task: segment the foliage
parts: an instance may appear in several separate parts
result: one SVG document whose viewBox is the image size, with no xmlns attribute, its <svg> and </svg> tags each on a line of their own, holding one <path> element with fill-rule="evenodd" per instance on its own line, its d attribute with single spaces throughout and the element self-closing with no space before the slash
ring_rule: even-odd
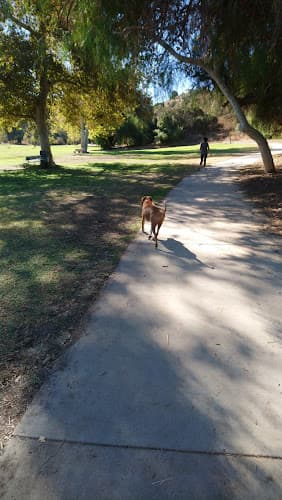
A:
<svg viewBox="0 0 282 500">
<path fill-rule="evenodd" d="M 64 0 L 2 0 L 0 22 L 0 105 L 1 125 L 8 127 L 17 125 L 17 121 L 23 119 L 36 125 L 41 148 L 48 151 L 51 165 L 53 161 L 50 148 L 48 124 L 50 105 L 57 98 L 56 87 L 61 81 L 68 81 L 72 75 L 71 66 L 66 64 L 67 60 L 64 48 L 67 36 L 65 27 L 67 11 Z"/>
<path fill-rule="evenodd" d="M 7 132 L 7 137 L 8 141 L 13 143 L 20 144 L 21 144 L 24 136 L 24 129 L 20 128 L 16 129 L 14 126 L 11 131 Z"/>
<path fill-rule="evenodd" d="M 282 73 L 282 67 L 280 63 L 280 56 L 282 48 L 282 3 L 274 0 L 268 2 L 253 0 L 247 3 L 242 0 L 227 2 L 221 0 L 208 2 L 209 7 L 210 21 L 212 28 L 209 33 L 209 45 L 214 63 L 229 87 L 237 98 L 242 107 L 248 112 L 248 116 L 254 125 L 263 129 L 281 130 L 282 118 L 282 109 L 280 105 L 282 98 L 282 89 L 281 85 Z M 198 84 L 204 83 L 209 87 L 211 81 L 203 70 L 193 69 Z"/>
<path fill-rule="evenodd" d="M 104 127 L 105 133 L 99 133 L 95 137 L 95 141 L 104 149 L 109 149 L 117 145 L 138 146 L 142 146 L 146 144 L 150 144 L 153 140 L 153 107 L 150 98 L 144 94 L 139 89 L 131 96 L 136 98 L 131 110 L 130 110 L 128 98 L 124 101 L 127 103 L 127 111 L 125 107 L 123 114 L 121 116 L 121 121 L 117 128 L 112 127 L 107 129 Z"/>
<path fill-rule="evenodd" d="M 128 146 L 142 146 L 153 142 L 153 107 L 150 98 L 139 91 L 137 94 L 137 104 L 134 113 L 130 113 L 125 119 L 121 125 L 116 131 L 114 135 L 114 143 L 120 145 L 126 144 Z"/>
<path fill-rule="evenodd" d="M 147 125 L 143 122 L 135 115 L 131 115 L 124 121 L 115 134 L 115 140 L 116 144 L 130 146 L 140 146 L 148 144 L 152 141 L 152 135 L 150 136 L 147 132 L 149 131 Z"/>
<path fill-rule="evenodd" d="M 72 133 L 79 133 L 82 120 L 88 126 L 90 137 L 107 137 L 115 132 L 115 131 L 121 124 L 126 116 L 133 110 L 136 105 L 135 81 L 124 79 L 115 83 L 115 86 L 110 89 L 98 87 L 98 88 L 87 86 L 81 88 L 79 93 L 76 87 L 66 89 L 66 91 L 62 90 L 59 105 L 54 106 L 53 112 L 60 120 L 64 127 Z"/>
<path fill-rule="evenodd" d="M 7 33 L 2 29 L 0 33 L 0 114 L 1 126 L 8 128 L 16 124 L 22 118 L 29 119 L 35 116 L 35 104 L 37 93 L 36 77 L 35 72 L 32 72 L 35 48 L 32 42 L 29 42 L 23 34 L 18 32 L 14 29 Z M 24 52 L 25 57 L 21 57 Z"/>
<path fill-rule="evenodd" d="M 40 145 L 40 140 L 38 134 L 37 127 L 36 129 L 36 124 L 32 122 L 27 122 L 27 124 L 25 128 L 25 133 L 23 138 L 23 142 L 26 144 L 33 144 L 31 145 L 36 146 Z"/>
<path fill-rule="evenodd" d="M 182 142 L 188 142 L 202 135 L 207 135 L 215 126 L 217 122 L 216 117 L 209 114 L 200 108 L 192 90 L 180 96 L 176 96 L 168 101 L 163 105 L 159 105 L 155 107 L 155 114 L 157 123 L 157 127 L 155 131 L 156 138 L 156 142 L 162 144 L 170 144 Z M 198 92 L 197 97 L 199 102 L 200 95 Z"/>
<path fill-rule="evenodd" d="M 101 3 L 96 1 L 91 4 L 85 2 L 87 17 L 94 22 L 95 27 L 108 43 L 108 50 L 112 51 L 113 57 L 123 54 L 124 59 L 134 61 L 139 60 L 151 75 L 157 74 L 160 80 L 168 84 L 176 68 L 188 75 L 193 75 L 196 66 L 202 73 L 215 83 L 229 102 L 243 132 L 247 133 L 259 146 L 266 172 L 275 172 L 272 156 L 267 142 L 261 133 L 249 124 L 241 104 L 247 97 L 246 92 L 254 82 L 254 75 L 263 75 L 262 79 L 263 85 L 257 85 L 258 93 L 253 92 L 254 100 L 258 112 L 260 102 L 267 102 L 266 94 L 263 90 L 266 81 L 263 77 L 267 74 L 270 89 L 275 90 L 275 97 L 281 100 L 279 85 L 281 73 L 281 64 L 278 69 L 281 50 L 282 16 L 282 4 L 276 0 L 264 1 L 250 0 L 247 4 L 241 0 L 228 1 L 224 0 L 205 0 L 200 2 L 196 0 L 174 0 L 169 2 L 161 0 L 147 0 L 143 2 L 118 0 L 105 0 Z M 249 81 L 247 77 L 247 67 L 251 68 Z M 91 34 L 91 22 L 86 27 Z M 244 95 L 236 94 L 242 89 Z"/>
<path fill-rule="evenodd" d="M 27 122 L 36 124 L 37 132 L 42 149 L 49 151 L 51 159 L 50 142 L 50 128 L 55 134 L 53 123 L 55 117 L 59 120 L 61 130 L 69 131 L 72 137 L 79 133 L 81 119 L 87 124 L 92 135 L 104 137 L 114 132 L 120 125 L 124 119 L 134 108 L 138 75 L 129 65 L 109 59 L 98 65 L 100 59 L 97 55 L 90 69 L 85 62 L 86 49 L 77 45 L 71 31 L 81 14 L 79 1 L 51 0 L 30 0 L 22 1 L 1 0 L 2 13 L 0 19 L 0 126 L 5 127 L 16 126 L 18 121 L 24 118 Z M 94 36 L 93 45 L 97 42 Z"/>
</svg>

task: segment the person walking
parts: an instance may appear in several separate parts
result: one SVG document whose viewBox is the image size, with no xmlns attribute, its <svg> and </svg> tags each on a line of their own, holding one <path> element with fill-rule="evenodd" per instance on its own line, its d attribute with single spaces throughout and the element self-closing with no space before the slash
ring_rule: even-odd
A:
<svg viewBox="0 0 282 500">
<path fill-rule="evenodd" d="M 204 136 L 203 141 L 200 146 L 200 150 L 201 158 L 200 165 L 206 166 L 206 161 L 208 153 L 210 148 L 209 147 L 208 138 Z"/>
</svg>

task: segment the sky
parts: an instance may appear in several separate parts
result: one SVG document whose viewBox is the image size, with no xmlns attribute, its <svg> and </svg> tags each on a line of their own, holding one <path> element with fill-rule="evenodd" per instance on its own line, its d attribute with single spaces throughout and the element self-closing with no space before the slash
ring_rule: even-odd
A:
<svg viewBox="0 0 282 500">
<path fill-rule="evenodd" d="M 190 80 L 186 77 L 187 78 L 179 79 L 177 78 L 173 84 L 170 90 L 165 89 L 158 86 L 149 86 L 148 91 L 149 94 L 152 98 L 153 104 L 159 103 L 168 100 L 173 90 L 177 91 L 179 95 L 187 91 L 192 88 L 192 85 Z"/>
</svg>

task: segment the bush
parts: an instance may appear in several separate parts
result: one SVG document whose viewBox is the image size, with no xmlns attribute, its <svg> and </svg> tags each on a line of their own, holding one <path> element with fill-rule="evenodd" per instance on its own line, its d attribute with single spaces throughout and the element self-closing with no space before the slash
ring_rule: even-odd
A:
<svg viewBox="0 0 282 500">
<path fill-rule="evenodd" d="M 99 136 L 95 138 L 95 143 L 99 146 L 104 150 L 109 150 L 113 148 L 115 144 L 115 139 L 113 135 L 105 137 L 106 136 Z"/>
<path fill-rule="evenodd" d="M 68 140 L 68 135 L 66 131 L 65 130 L 61 130 L 54 133 L 53 134 L 51 140 L 52 144 L 59 145 L 63 145 L 67 144 Z"/>
<path fill-rule="evenodd" d="M 164 145 L 168 143 L 169 139 L 169 137 L 167 133 L 162 130 L 158 129 L 155 129 L 154 133 L 155 137 L 155 141 L 154 139 L 155 144 L 160 145 Z"/>
<path fill-rule="evenodd" d="M 153 140 L 153 126 L 151 122 L 146 122 L 136 116 L 132 115 L 124 121 L 120 128 L 116 131 L 115 138 L 116 143 L 121 145 L 125 144 L 128 146 L 142 146 L 151 143 Z"/>
</svg>

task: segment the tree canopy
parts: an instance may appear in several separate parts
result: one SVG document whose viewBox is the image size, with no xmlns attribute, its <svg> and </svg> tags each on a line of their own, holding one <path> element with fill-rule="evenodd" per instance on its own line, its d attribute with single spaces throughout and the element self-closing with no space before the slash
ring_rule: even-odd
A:
<svg viewBox="0 0 282 500">
<path fill-rule="evenodd" d="M 225 81 L 232 91 L 243 108 L 251 112 L 253 120 L 268 125 L 274 128 L 282 124 L 282 109 L 280 105 L 282 98 L 282 87 L 280 83 L 282 76 L 282 67 L 280 61 L 280 56 L 282 48 L 282 3 L 275 1 L 266 2 L 262 1 L 248 2 L 248 3 L 239 0 L 231 2 L 218 1 L 216 7 L 213 14 L 214 22 L 213 36 L 211 40 L 211 45 L 217 66 Z M 207 73 L 195 69 L 194 74 L 199 82 L 207 81 Z"/>
<path fill-rule="evenodd" d="M 175 71 L 180 69 L 186 75 L 212 81 L 220 90 L 229 102 L 243 131 L 256 141 L 260 149 L 266 171 L 274 172 L 274 164 L 267 142 L 262 134 L 247 120 L 245 110 L 247 105 L 256 121 L 281 120 L 281 88 L 282 8 L 280 1 L 245 0 L 153 0 L 92 0 L 0 0 L 0 111 L 13 119 L 30 116 L 36 123 L 41 142 L 41 148 L 51 152 L 48 140 L 48 121 L 50 113 L 50 106 L 71 88 L 69 99 L 76 88 L 87 110 L 85 94 L 108 88 L 120 98 L 120 81 L 129 83 L 123 85 L 124 96 L 129 93 L 131 79 L 126 76 L 131 73 L 139 76 L 138 69 L 150 79 L 157 78 L 167 85 Z"/>
<path fill-rule="evenodd" d="M 17 120 L 24 118 L 35 122 L 40 139 L 41 149 L 47 151 L 51 165 L 53 161 L 49 141 L 49 127 L 48 122 L 50 105 L 57 97 L 56 86 L 72 77 L 64 49 L 64 45 L 67 34 L 65 28 L 69 11 L 65 7 L 63 0 L 24 1 L 20 0 L 1 0 L 0 27 L 0 106 L 2 121 L 6 125 L 15 124 Z"/>
<path fill-rule="evenodd" d="M 51 114 L 55 109 L 73 125 L 79 127 L 81 119 L 89 122 L 89 126 L 101 135 L 109 133 L 109 129 L 118 128 L 125 114 L 131 111 L 134 105 L 138 77 L 133 68 L 120 59 L 113 60 L 112 56 L 102 58 L 100 52 L 91 58 L 91 65 L 87 63 L 87 51 L 82 42 L 77 43 L 74 27 L 80 18 L 81 6 L 79 1 L 57 0 L 0 0 L 0 104 L 1 126 L 13 127 L 22 119 L 35 122 L 40 140 L 41 149 L 47 151 L 50 165 L 53 161 L 49 139 Z M 97 35 L 92 41 L 92 45 L 100 41 Z"/>
<path fill-rule="evenodd" d="M 266 109 L 265 88 L 267 76 L 270 95 L 275 92 L 275 97 L 279 100 L 280 92 L 277 86 L 279 79 L 275 71 L 278 67 L 281 44 L 281 7 L 278 1 L 250 0 L 247 4 L 241 0 L 171 0 L 145 0 L 144 2 L 119 0 L 109 0 L 89 2 L 81 0 L 87 11 L 87 21 L 81 30 L 88 44 L 93 32 L 99 30 L 101 38 L 108 41 L 108 49 L 112 51 L 114 57 L 122 56 L 134 63 L 137 59 L 151 75 L 157 74 L 164 81 L 168 81 L 175 68 L 180 68 L 186 75 L 194 75 L 195 67 L 203 71 L 204 75 L 213 81 L 228 100 L 236 115 L 242 130 L 258 143 L 266 170 L 270 172 L 274 171 L 273 160 L 267 142 L 261 133 L 249 124 L 241 104 L 252 92 L 257 111 Z M 258 77 L 254 88 L 255 75 L 263 75 L 262 83 Z"/>
</svg>

